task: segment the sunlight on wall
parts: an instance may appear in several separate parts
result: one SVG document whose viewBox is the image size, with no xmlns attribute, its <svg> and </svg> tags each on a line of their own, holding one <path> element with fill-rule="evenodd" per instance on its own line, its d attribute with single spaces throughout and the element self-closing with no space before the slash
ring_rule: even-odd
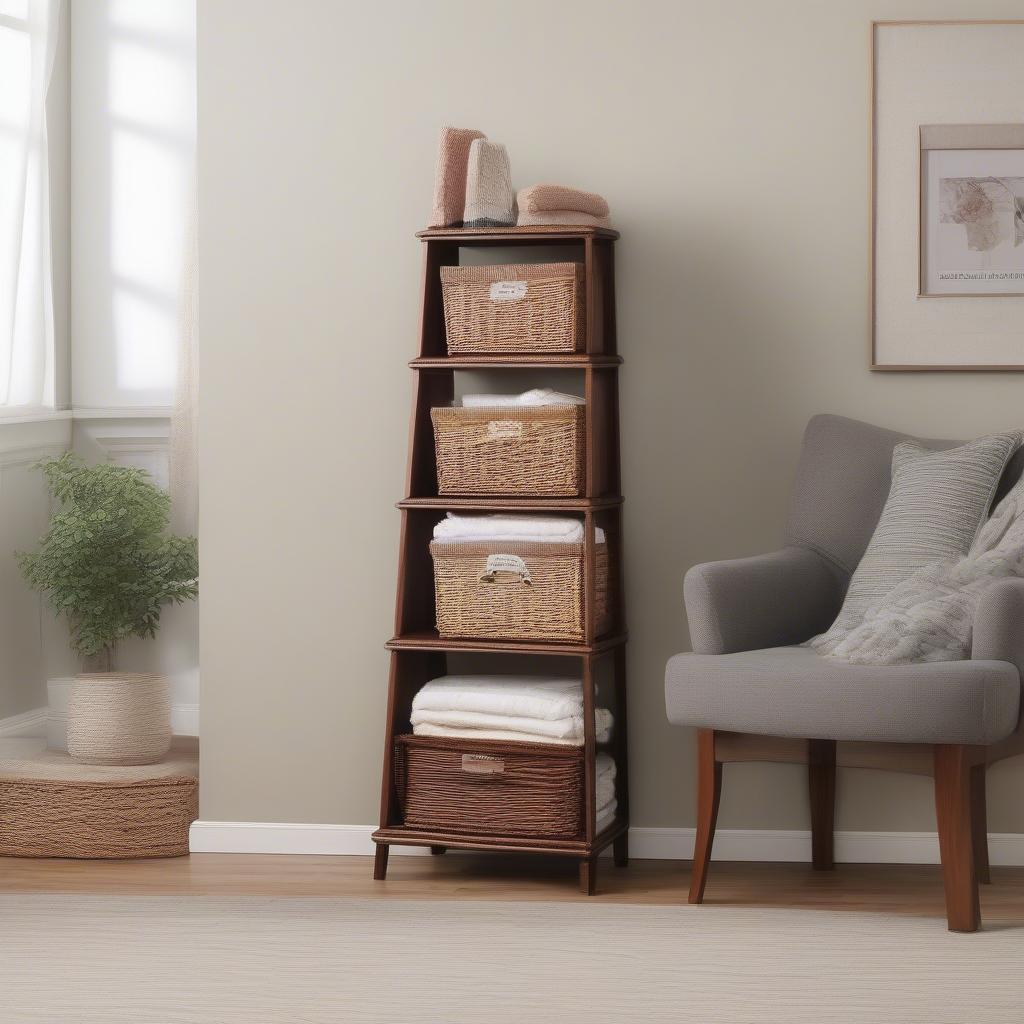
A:
<svg viewBox="0 0 1024 1024">
<path fill-rule="evenodd" d="M 172 403 L 177 360 L 179 304 L 185 245 L 193 202 L 196 122 L 195 61 L 195 5 L 193 0 L 78 0 L 72 7 L 73 70 L 72 89 L 73 158 L 76 170 L 72 203 L 75 294 L 74 298 L 73 405 L 89 407 L 167 405 Z"/>
<path fill-rule="evenodd" d="M 110 130 L 110 224 L 113 326 L 117 341 L 117 386 L 124 391 L 155 390 L 173 387 L 176 361 L 178 301 L 193 173 L 195 124 L 194 53 L 195 5 L 177 0 L 134 0 L 110 4 L 109 89 Z"/>
</svg>

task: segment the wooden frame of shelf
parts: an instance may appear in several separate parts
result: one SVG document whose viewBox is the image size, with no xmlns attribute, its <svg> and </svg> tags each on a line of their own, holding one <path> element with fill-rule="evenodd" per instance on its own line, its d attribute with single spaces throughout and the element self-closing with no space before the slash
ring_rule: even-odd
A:
<svg viewBox="0 0 1024 1024">
<path fill-rule="evenodd" d="M 616 347 L 613 244 L 618 232 L 600 228 L 561 226 L 487 229 L 448 229 L 419 232 L 424 250 L 419 355 L 408 364 L 417 376 L 410 430 L 406 497 L 396 504 L 401 514 L 400 548 L 394 636 L 386 645 L 391 657 L 382 774 L 380 828 L 372 835 L 376 845 L 374 878 L 385 878 L 390 845 L 429 846 L 435 854 L 448 848 L 555 853 L 579 859 L 581 890 L 592 894 L 596 884 L 596 857 L 611 844 L 616 864 L 627 863 L 628 785 L 624 588 L 622 566 L 622 507 L 619 445 L 618 369 L 622 361 Z M 584 696 L 584 833 L 576 838 L 541 840 L 405 828 L 394 782 L 394 737 L 412 731 L 409 719 L 413 695 L 430 679 L 446 674 L 449 654 L 549 655 L 579 660 Z M 433 528 L 445 511 L 452 510 L 569 512 L 583 517 L 585 537 L 585 634 L 583 642 L 572 643 L 439 637 L 435 627 L 433 566 L 428 550 Z M 439 496 L 430 409 L 453 402 L 455 373 L 467 370 L 547 368 L 581 371 L 586 402 L 585 483 L 582 496 L 560 498 Z M 583 353 L 448 356 L 446 344 L 439 268 L 458 264 L 460 247 L 575 246 L 584 265 L 586 323 Z M 594 535 L 598 525 L 605 530 L 614 556 L 612 624 L 605 635 L 596 635 Z M 600 833 L 596 831 L 596 752 L 606 748 L 616 760 L 618 809 L 615 820 Z M 614 734 L 610 744 L 598 745 L 593 731 L 599 673 L 605 670 L 613 693 Z"/>
</svg>

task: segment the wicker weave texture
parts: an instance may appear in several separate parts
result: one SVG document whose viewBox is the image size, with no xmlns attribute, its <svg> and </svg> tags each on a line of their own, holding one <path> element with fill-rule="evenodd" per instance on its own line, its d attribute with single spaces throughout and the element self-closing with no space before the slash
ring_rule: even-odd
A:
<svg viewBox="0 0 1024 1024">
<path fill-rule="evenodd" d="M 456 408 L 435 408 L 431 410 L 435 441 L 439 494 L 486 494 L 540 496 L 577 496 L 584 490 L 585 418 L 584 409 L 576 404 L 540 407 Z"/>
<path fill-rule="evenodd" d="M 584 583 L 585 545 L 577 544 L 466 542 L 449 543 L 431 542 L 430 549 L 434 563 L 437 630 L 441 636 L 582 642 L 585 638 Z M 607 544 L 596 545 L 594 593 L 597 634 L 607 631 L 609 616 L 609 557 Z M 513 571 L 489 572 L 488 559 L 496 554 L 520 558 L 530 576 L 529 582 Z"/>
<path fill-rule="evenodd" d="M 525 353 L 574 352 L 583 349 L 585 329 L 583 266 L 576 263 L 549 263 L 488 266 L 450 266 L 441 268 L 447 346 L 450 354 L 496 353 L 520 352 Z M 492 298 L 492 285 L 499 282 L 520 282 L 523 295 L 513 298 Z"/>
<path fill-rule="evenodd" d="M 583 832 L 583 748 L 522 743 L 448 739 L 407 735 L 396 738 L 396 785 L 406 826 L 471 833 L 540 838 L 574 838 Z"/>
<path fill-rule="evenodd" d="M 56 782 L 50 780 L 0 779 L 0 856 L 121 859 L 188 855 L 189 824 L 198 816 L 198 782 L 193 776 L 130 784 Z"/>
</svg>

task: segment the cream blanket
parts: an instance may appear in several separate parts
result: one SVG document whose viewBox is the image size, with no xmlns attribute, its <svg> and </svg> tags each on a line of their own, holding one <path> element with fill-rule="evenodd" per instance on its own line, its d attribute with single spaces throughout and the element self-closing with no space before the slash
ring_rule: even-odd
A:
<svg viewBox="0 0 1024 1024">
<path fill-rule="evenodd" d="M 579 679 L 556 677 L 501 675 L 447 675 L 430 680 L 415 695 L 412 704 L 412 712 L 431 711 L 459 711 L 547 720 L 556 720 L 582 715 L 583 707 L 582 683 Z"/>
<path fill-rule="evenodd" d="M 582 521 L 569 517 L 484 515 L 462 516 L 449 513 L 434 527 L 432 539 L 443 542 L 491 541 L 500 542 L 579 544 L 584 541 L 584 529 Z M 605 533 L 600 527 L 595 532 L 595 543 L 605 543 Z"/>
<path fill-rule="evenodd" d="M 497 730 L 572 742 L 582 742 L 584 737 L 584 720 L 582 714 L 558 719 L 546 719 L 492 714 L 470 711 L 442 710 L 413 710 L 410 720 L 415 732 L 418 725 L 430 725 L 465 730 Z M 595 728 L 598 736 L 607 736 L 610 732 L 612 716 L 608 709 L 595 709 Z"/>
<path fill-rule="evenodd" d="M 485 408 L 518 406 L 533 407 L 553 405 L 584 405 L 586 400 L 578 396 L 556 392 L 550 388 L 538 388 L 516 395 L 478 394 L 468 394 L 463 396 L 461 405 L 465 408 Z"/>
<path fill-rule="evenodd" d="M 970 657 L 974 616 L 982 595 L 999 578 L 1024 576 L 1024 479 L 1011 488 L 979 532 L 968 553 L 959 559 L 941 561 L 925 566 L 868 609 L 861 624 L 852 629 L 826 656 L 855 664 L 892 665 L 925 662 L 965 660 Z M 808 642 L 814 648 L 817 638 Z"/>
</svg>

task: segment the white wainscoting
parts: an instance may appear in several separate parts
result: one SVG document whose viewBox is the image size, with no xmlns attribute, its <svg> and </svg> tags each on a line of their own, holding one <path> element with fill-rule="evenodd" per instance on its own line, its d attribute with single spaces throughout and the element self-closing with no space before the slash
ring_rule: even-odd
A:
<svg viewBox="0 0 1024 1024">
<path fill-rule="evenodd" d="M 230 853 L 320 855 L 371 855 L 375 848 L 370 836 L 376 826 L 286 823 L 195 821 L 190 829 L 190 851 L 194 853 Z M 939 864 L 937 834 L 924 832 L 836 832 L 836 861 L 851 863 Z M 727 861 L 810 862 L 810 832 L 803 831 L 747 830 L 720 829 L 715 835 L 714 860 Z M 696 830 L 685 828 L 637 828 L 630 829 L 630 856 L 639 859 L 691 860 Z M 989 838 L 991 864 L 1006 866 L 1024 866 L 1024 834 L 991 834 Z M 391 853 L 423 855 L 425 848 L 394 846 Z"/>
</svg>

